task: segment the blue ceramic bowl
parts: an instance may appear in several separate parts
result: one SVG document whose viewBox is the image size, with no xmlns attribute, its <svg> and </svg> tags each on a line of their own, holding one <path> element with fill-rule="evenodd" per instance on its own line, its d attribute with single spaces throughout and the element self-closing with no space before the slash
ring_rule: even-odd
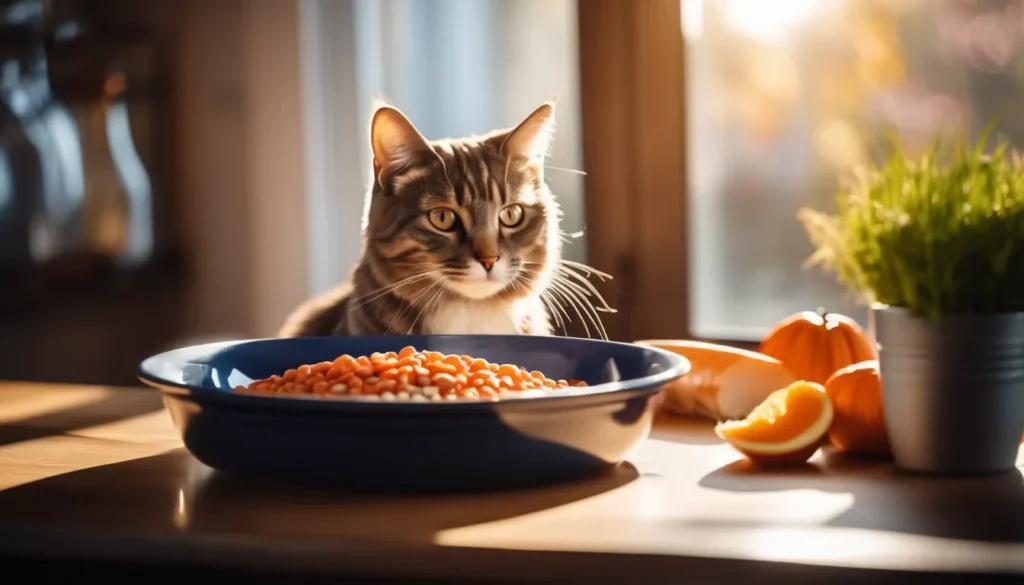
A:
<svg viewBox="0 0 1024 585">
<path fill-rule="evenodd" d="M 208 344 L 170 351 L 149 358 L 140 365 L 140 380 L 163 391 L 164 402 L 190 453 L 209 466 L 229 473 L 349 491 L 428 492 L 474 491 L 521 488 L 593 476 L 619 463 L 649 435 L 655 405 L 651 402 L 663 385 L 686 374 L 691 366 L 683 356 L 655 348 L 620 343 L 561 337 L 467 335 L 459 336 L 333 337 L 259 340 Z M 422 350 L 464 354 L 541 371 L 553 379 L 582 379 L 590 386 L 567 389 L 545 396 L 494 401 L 394 402 L 233 393 L 232 388 L 305 364 L 331 360 L 341 354 L 360 355 L 399 350 L 408 344 Z"/>
</svg>

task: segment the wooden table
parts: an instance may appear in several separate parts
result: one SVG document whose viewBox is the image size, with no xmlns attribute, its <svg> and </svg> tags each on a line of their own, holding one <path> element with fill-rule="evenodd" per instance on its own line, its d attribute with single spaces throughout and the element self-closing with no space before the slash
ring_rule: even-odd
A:
<svg viewBox="0 0 1024 585">
<path fill-rule="evenodd" d="M 352 577 L 398 581 L 556 583 L 718 583 L 741 578 L 759 583 L 944 582 L 958 572 L 988 573 L 1010 582 L 1024 577 L 1024 452 L 1016 472 L 982 479 L 937 479 L 901 474 L 885 463 L 851 461 L 820 452 L 807 467 L 789 472 L 754 473 L 702 423 L 665 417 L 631 461 L 606 476 L 576 484 L 515 493 L 405 499 L 358 497 L 244 483 L 200 465 L 183 449 L 156 392 L 144 389 L 0 383 L 0 567 L 24 565 L 36 571 L 74 571 L 75 577 L 93 573 L 153 583 L 240 575 L 251 581 L 303 578 L 305 582 Z"/>
</svg>

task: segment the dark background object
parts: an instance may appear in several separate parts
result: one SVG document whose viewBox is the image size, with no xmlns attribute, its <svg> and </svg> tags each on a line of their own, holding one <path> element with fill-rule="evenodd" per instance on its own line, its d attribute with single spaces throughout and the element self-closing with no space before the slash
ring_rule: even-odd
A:
<svg viewBox="0 0 1024 585">
<path fill-rule="evenodd" d="M 40 64 L 30 80 L 47 87 L 55 103 L 68 112 L 77 132 L 61 136 L 77 159 L 86 196 L 67 223 L 67 236 L 48 255 L 33 254 L 26 244 L 21 253 L 5 255 L 0 276 L 0 378 L 106 384 L 134 384 L 134 366 L 141 358 L 167 346 L 181 331 L 189 279 L 175 222 L 172 175 L 173 119 L 171 104 L 172 47 L 171 28 L 155 26 L 145 3 L 104 0 L 8 0 L 0 3 L 0 67 L 13 67 L 17 60 Z M 108 251 L 95 249 L 88 236 L 90 198 L 103 188 L 114 203 L 128 192 L 139 193 L 150 208 L 149 219 L 124 221 L 153 223 L 119 226 L 152 233 L 153 249 L 134 265 L 124 266 Z M 16 161 L 12 196 L 17 202 L 16 213 L 0 217 L 0 242 L 27 242 L 38 216 L 53 220 L 41 206 L 42 162 L 61 158 L 52 150 L 34 152 L 23 144 L 8 153 Z M 139 159 L 146 172 L 135 176 L 143 181 L 141 192 L 121 176 L 115 154 Z M 127 109 L 130 137 L 110 130 L 110 103 Z M 108 94 L 112 75 L 121 83 L 121 92 L 112 103 Z M 7 134 L 18 134 L 17 120 L 9 115 L 2 123 Z M 74 183 L 73 173 L 64 181 Z"/>
</svg>

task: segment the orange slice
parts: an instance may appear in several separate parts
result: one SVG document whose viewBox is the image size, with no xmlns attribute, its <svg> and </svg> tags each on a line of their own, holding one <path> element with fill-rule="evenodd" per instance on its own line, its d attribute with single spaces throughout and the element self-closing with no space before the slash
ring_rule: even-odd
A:
<svg viewBox="0 0 1024 585">
<path fill-rule="evenodd" d="M 764 466 L 791 465 L 804 463 L 814 454 L 824 441 L 833 420 L 833 406 L 822 385 L 805 381 L 799 381 L 773 392 L 744 419 L 719 423 L 715 428 L 716 434 L 755 463 Z"/>
</svg>

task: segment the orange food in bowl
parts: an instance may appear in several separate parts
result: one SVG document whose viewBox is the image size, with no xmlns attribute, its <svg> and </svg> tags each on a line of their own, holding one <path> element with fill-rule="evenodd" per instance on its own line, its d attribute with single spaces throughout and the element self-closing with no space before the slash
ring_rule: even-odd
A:
<svg viewBox="0 0 1024 585">
<path fill-rule="evenodd" d="M 530 371 L 511 364 L 496 364 L 469 356 L 417 350 L 408 345 L 399 352 L 375 353 L 369 356 L 341 355 L 331 362 L 305 365 L 234 389 L 238 393 L 283 395 L 303 394 L 329 398 L 357 397 L 374 400 L 414 400 L 496 399 L 508 393 L 586 386 L 585 382 L 577 380 L 552 380 L 539 371 Z"/>
<path fill-rule="evenodd" d="M 779 466 L 803 464 L 818 450 L 826 436 L 833 421 L 833 408 L 830 400 L 820 384 L 804 381 L 798 381 L 771 394 L 744 419 L 719 423 L 715 428 L 716 434 L 756 464 L 764 466 Z"/>
<path fill-rule="evenodd" d="M 797 380 L 795 376 L 777 359 L 758 353 L 724 345 L 684 340 L 665 340 L 638 340 L 635 344 L 655 347 L 673 352 L 685 357 L 691 362 L 691 370 L 684 376 L 670 383 L 664 388 L 665 408 L 679 414 L 702 416 L 716 421 L 741 419 L 745 417 L 772 392 Z"/>
<path fill-rule="evenodd" d="M 888 456 L 890 449 L 885 423 L 880 374 L 878 361 L 870 360 L 848 366 L 835 372 L 825 383 L 825 390 L 832 402 L 834 410 L 834 419 L 829 434 L 831 442 L 838 448 L 846 452 L 879 456 Z"/>
</svg>

